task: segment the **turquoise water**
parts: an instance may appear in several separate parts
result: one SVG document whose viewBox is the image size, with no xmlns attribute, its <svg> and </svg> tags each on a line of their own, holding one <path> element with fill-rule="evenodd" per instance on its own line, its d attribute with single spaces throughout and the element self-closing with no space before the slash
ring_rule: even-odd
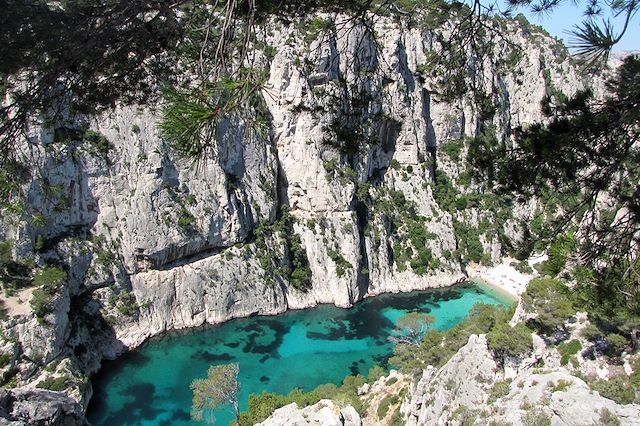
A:
<svg viewBox="0 0 640 426">
<path fill-rule="evenodd" d="M 347 374 L 366 374 L 375 363 L 386 367 L 394 346 L 387 341 L 396 320 L 411 311 L 427 312 L 437 318 L 433 326 L 439 330 L 451 328 L 461 321 L 475 303 L 506 304 L 511 302 L 475 284 L 465 284 L 450 288 L 381 296 L 369 299 L 350 309 L 342 309 L 329 305 L 272 316 L 255 317 L 233 320 L 218 326 L 208 326 L 184 332 L 172 332 L 149 341 L 141 347 L 112 362 L 107 362 L 93 381 L 94 395 L 88 410 L 89 421 L 96 425 L 179 425 L 196 424 L 190 420 L 191 393 L 190 384 L 194 378 L 205 377 L 210 365 L 238 362 L 240 366 L 239 378 L 241 385 L 240 408 L 245 410 L 249 394 L 267 391 L 286 394 L 296 387 L 310 390 L 323 383 L 339 384 Z M 227 425 L 232 418 L 231 408 L 216 412 L 217 425 Z"/>
</svg>

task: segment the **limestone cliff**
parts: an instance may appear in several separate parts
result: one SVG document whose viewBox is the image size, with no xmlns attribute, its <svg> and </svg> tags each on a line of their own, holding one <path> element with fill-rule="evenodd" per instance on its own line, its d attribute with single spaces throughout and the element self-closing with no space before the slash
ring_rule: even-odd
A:
<svg viewBox="0 0 640 426">
<path fill-rule="evenodd" d="M 485 335 L 471 335 L 468 341 L 444 366 L 437 368 L 431 366 L 423 371 L 414 381 L 396 372 L 391 374 L 397 384 L 403 379 L 410 383 L 408 395 L 388 411 L 399 412 L 403 424 L 414 426 L 419 425 L 527 425 L 536 424 L 569 425 L 605 424 L 640 425 L 640 406 L 636 404 L 621 405 L 598 394 L 573 372 L 559 366 L 553 366 L 554 356 L 557 365 L 559 358 L 538 338 L 536 352 L 525 359 L 512 360 L 510 368 L 498 366 L 488 347 Z M 389 424 L 378 420 L 375 413 L 380 400 L 389 394 L 398 391 L 387 386 L 388 377 L 382 377 L 363 396 L 363 401 L 372 405 L 362 420 L 363 425 Z M 551 366 L 540 367 L 535 361 L 539 359 L 551 360 Z"/>
<path fill-rule="evenodd" d="M 100 362 L 167 330 L 221 322 L 234 317 L 276 313 L 327 302 L 346 307 L 369 295 L 449 285 L 465 277 L 464 263 L 456 253 L 461 243 L 453 221 L 478 229 L 481 222 L 493 221 L 495 213 L 477 206 L 452 212 L 437 203 L 434 193 L 436 170 L 441 170 L 462 194 L 484 190 L 461 184 L 464 165 L 439 150 L 444 144 L 479 135 L 489 128 L 508 142 L 511 128 L 542 120 L 540 102 L 552 89 L 571 93 L 585 84 L 567 57 L 560 56 L 556 42 L 522 23 L 504 23 L 507 38 L 524 49 L 521 61 L 505 66 L 503 59 L 513 52 L 505 40 L 492 43 L 493 55 L 463 71 L 469 80 L 484 82 L 492 108 L 483 108 L 472 92 L 445 100 L 438 97 L 437 76 L 428 71 L 428 58 L 441 48 L 433 31 L 381 16 L 371 27 L 337 14 L 312 17 L 331 23 L 326 31 L 310 33 L 299 25 L 271 22 L 261 29 L 263 40 L 276 54 L 262 58 L 270 77 L 263 93 L 272 128 L 259 132 L 237 117 L 219 123 L 209 156 L 194 164 L 176 155 L 158 131 L 159 112 L 156 106 L 120 106 L 98 117 L 82 117 L 70 110 L 53 111 L 36 120 L 22 146 L 27 165 L 19 179 L 19 200 L 2 208 L 1 240 L 11 243 L 11 257 L 36 271 L 51 264 L 66 272 L 66 281 L 52 292 L 45 313 L 20 315 L 5 321 L 2 352 L 11 356 L 5 370 L 11 369 L 16 386 L 30 388 L 53 378 L 66 378 L 66 392 L 84 408 L 92 392 L 86 376 L 98 370 Z M 477 231 L 487 260 L 501 257 L 503 237 L 518 239 L 517 218 L 529 215 L 531 206 L 514 204 L 507 208 L 515 213 L 497 228 Z M 293 253 L 301 247 L 310 275 L 309 285 L 292 286 Z M 281 206 L 289 206 L 286 234 L 300 237 L 294 240 L 268 227 L 281 217 Z M 9 416 L 18 420 L 29 417 L 15 410 Z M 357 142 L 357 149 L 344 149 Z"/>
</svg>

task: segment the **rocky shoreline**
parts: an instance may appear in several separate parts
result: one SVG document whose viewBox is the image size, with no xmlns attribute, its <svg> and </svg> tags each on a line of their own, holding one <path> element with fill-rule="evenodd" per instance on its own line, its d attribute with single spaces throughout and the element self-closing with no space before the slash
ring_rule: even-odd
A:
<svg viewBox="0 0 640 426">
<path fill-rule="evenodd" d="M 322 304 L 332 304 L 341 308 L 348 308 L 367 298 L 389 293 L 409 292 L 413 291 L 449 287 L 465 281 L 467 277 L 461 274 L 451 275 L 445 275 L 429 277 L 429 279 L 410 281 L 401 287 L 393 288 L 386 286 L 379 286 L 375 292 L 370 292 L 353 299 L 320 297 L 312 292 L 308 294 L 293 291 L 280 293 L 268 300 L 274 303 L 263 305 L 251 304 L 247 306 L 239 303 L 234 304 L 235 308 L 225 316 L 221 316 L 219 311 L 207 310 L 198 315 L 192 315 L 162 316 L 163 322 L 156 321 L 140 322 L 115 330 L 117 341 L 121 343 L 120 350 L 130 350 L 136 348 L 150 338 L 172 330 L 177 330 L 197 327 L 207 324 L 213 325 L 220 324 L 233 319 L 257 315 L 276 315 L 291 310 L 307 309 Z M 148 317 L 157 319 L 159 313 L 171 312 L 155 307 L 156 314 L 149 312 Z M 136 294 L 140 301 L 146 296 Z M 263 301 L 258 295 L 254 300 Z"/>
</svg>

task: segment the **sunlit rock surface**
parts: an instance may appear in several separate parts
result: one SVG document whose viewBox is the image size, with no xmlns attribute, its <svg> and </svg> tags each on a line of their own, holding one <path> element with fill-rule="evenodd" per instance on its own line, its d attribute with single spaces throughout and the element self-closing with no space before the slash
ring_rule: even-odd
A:
<svg viewBox="0 0 640 426">
<path fill-rule="evenodd" d="M 553 88 L 572 94 L 584 85 L 582 77 L 554 41 L 514 22 L 504 32 L 525 51 L 521 62 L 507 67 L 498 63 L 507 55 L 507 44 L 498 42 L 476 76 L 493 96 L 495 111 L 487 116 L 471 92 L 448 100 L 439 99 L 436 78 L 423 71 L 429 54 L 440 49 L 432 32 L 382 17 L 376 20 L 372 32 L 344 16 L 321 16 L 335 21 L 337 29 L 308 42 L 293 24 L 266 23 L 265 40 L 277 53 L 267 66 L 270 78 L 263 93 L 272 128 L 266 132 L 253 131 L 245 120 L 234 117 L 220 123 L 207 156 L 198 162 L 179 158 L 158 132 L 159 106 L 119 106 L 98 117 L 79 117 L 68 112 L 44 118 L 31 129 L 23 146 L 31 173 L 22 185 L 25 206 L 21 214 L 2 214 L 0 237 L 12 241 L 14 258 L 63 264 L 69 282 L 58 293 L 44 322 L 27 315 L 4 323 L 6 352 L 16 353 L 10 365 L 19 369 L 18 387 L 46 373 L 38 369 L 54 360 L 69 359 L 82 375 L 95 373 L 104 357 L 111 358 L 161 332 L 255 314 L 272 314 L 325 302 L 347 307 L 369 295 L 449 285 L 464 278 L 466 271 L 452 254 L 458 246 L 451 215 L 434 201 L 433 186 L 435 166 L 456 182 L 464 167 L 438 151 L 443 144 L 493 128 L 498 136 L 509 136 L 512 127 L 531 124 L 543 118 L 539 101 Z M 438 264 L 418 275 L 407 262 L 401 269 L 393 252 L 393 226 L 382 212 L 366 207 L 358 197 L 382 200 L 401 193 L 430 232 L 428 247 Z M 281 205 L 289 206 L 292 232 L 299 236 L 311 273 L 311 285 L 302 291 L 291 286 L 286 275 L 267 280 L 276 271 L 290 266 L 289 249 L 277 234 L 267 237 L 267 251 L 277 253 L 278 264 L 264 265 L 264 251 L 255 245 L 255 231 L 260 223 L 274 223 Z M 355 135 L 339 121 L 349 109 L 362 139 L 356 151 L 346 154 L 336 147 Z M 517 220 L 529 217 L 532 205 L 513 205 L 514 217 L 504 235 L 518 240 Z M 480 238 L 485 252 L 495 261 L 502 252 L 498 234 L 488 232 Z M 485 216 L 472 208 L 468 214 L 456 213 L 458 219 L 476 228 Z M 87 141 L 86 127 L 107 138 L 108 150 Z M 32 218 L 42 214 L 47 225 L 36 225 Z M 352 100 L 368 99 L 362 107 Z M 83 408 L 87 398 L 77 398 Z"/>
</svg>

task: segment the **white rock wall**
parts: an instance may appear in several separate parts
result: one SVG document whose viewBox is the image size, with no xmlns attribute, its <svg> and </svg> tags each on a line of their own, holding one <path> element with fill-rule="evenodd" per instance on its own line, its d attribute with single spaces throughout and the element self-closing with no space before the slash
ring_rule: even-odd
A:
<svg viewBox="0 0 640 426">
<path fill-rule="evenodd" d="M 546 72 L 555 86 L 570 94 L 583 85 L 580 74 L 566 61 L 557 63 L 548 42 L 533 43 L 523 29 L 509 28 L 512 41 L 525 47 L 524 60 L 511 71 L 502 73 L 488 60 L 482 77 L 501 102 L 492 119 L 481 118 L 471 93 L 446 102 L 438 99 L 434 78 L 418 76 L 435 44 L 432 32 L 382 18 L 374 22 L 376 41 L 362 25 L 345 24 L 345 16 L 321 16 L 334 21 L 336 30 L 323 33 L 308 45 L 293 24 L 269 23 L 266 41 L 276 49 L 264 95 L 273 123 L 270 137 L 251 131 L 239 117 L 220 123 L 207 157 L 197 164 L 177 157 L 158 130 L 159 111 L 151 107 L 120 106 L 98 117 L 50 117 L 54 126 L 35 126 L 26 145 L 33 176 L 23 185 L 25 211 L 17 217 L 3 216 L 0 235 L 14 241 L 16 256 L 42 263 L 48 257 L 66 264 L 71 278 L 46 326 L 31 319 L 14 320 L 6 327 L 28 356 L 42 356 L 46 362 L 60 355 L 72 357 L 76 348 L 90 346 L 93 352 L 82 360 L 87 373 L 94 371 L 103 355 L 110 357 L 164 331 L 213 323 L 251 314 L 273 314 L 326 302 L 346 307 L 369 295 L 449 285 L 464 278 L 463 268 L 454 260 L 442 260 L 443 253 L 455 251 L 457 244 L 451 216 L 436 204 L 430 183 L 433 179 L 432 155 L 435 151 L 439 167 L 454 178 L 461 170 L 443 159 L 436 149 L 448 141 L 475 135 L 482 126 L 494 125 L 498 135 L 508 135 L 511 128 L 542 120 L 540 101 L 547 92 Z M 366 211 L 355 195 L 364 182 L 371 183 L 370 198 L 400 190 L 425 220 L 425 228 L 434 235 L 428 247 L 442 266 L 420 277 L 409 268 L 400 273 L 388 246 L 391 233 L 389 221 L 369 205 Z M 279 205 L 288 205 L 293 222 L 291 231 L 300 236 L 313 275 L 307 291 L 294 290 L 284 278 L 268 285 L 251 236 L 259 223 L 275 221 Z M 330 124 L 344 120 L 346 109 L 354 113 L 354 122 L 361 124 L 363 143 L 354 152 L 340 153 Z M 85 125 L 105 136 L 112 146 L 106 158 L 81 137 Z M 133 318 L 120 314 L 112 299 L 121 292 L 131 292 L 139 308 Z M 54 127 L 64 127 L 80 132 L 67 142 L 53 143 Z M 107 327 L 97 332 L 89 326 L 97 316 L 109 319 Z M 495 259 L 501 253 L 495 239 L 484 243 Z M 34 225 L 32 218 L 40 212 L 47 218 L 46 226 Z M 337 252 L 351 267 L 339 268 L 334 259 Z M 45 242 L 44 254 L 32 254 L 38 241 Z M 496 43 L 495 59 L 505 54 L 504 45 Z M 349 97 L 367 99 L 360 110 Z"/>
</svg>

